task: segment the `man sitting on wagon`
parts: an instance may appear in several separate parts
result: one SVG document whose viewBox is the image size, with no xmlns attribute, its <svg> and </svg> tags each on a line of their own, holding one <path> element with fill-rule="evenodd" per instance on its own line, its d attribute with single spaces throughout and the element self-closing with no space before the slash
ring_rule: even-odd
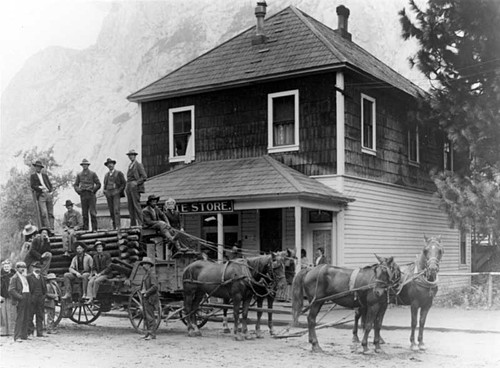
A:
<svg viewBox="0 0 500 368">
<path fill-rule="evenodd" d="M 82 280 L 82 288 L 83 298 L 86 298 L 86 293 L 88 285 L 88 280 L 93 264 L 93 260 L 91 256 L 85 253 L 86 247 L 84 243 L 80 242 L 76 242 L 76 248 L 77 254 L 72 260 L 69 268 L 69 272 L 64 274 L 65 294 L 62 299 L 70 299 L 72 295 L 72 284 L 75 280 L 80 279 Z"/>
</svg>

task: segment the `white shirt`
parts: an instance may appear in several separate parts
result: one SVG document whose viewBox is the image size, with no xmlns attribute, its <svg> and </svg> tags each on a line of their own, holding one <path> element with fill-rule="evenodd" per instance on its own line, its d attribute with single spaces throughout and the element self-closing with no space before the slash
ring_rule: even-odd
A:
<svg viewBox="0 0 500 368">
<path fill-rule="evenodd" d="M 42 173 L 37 173 L 37 175 L 41 184 L 40 186 L 41 188 L 47 190 L 48 192 L 48 188 L 45 186 L 43 178 Z"/>
<path fill-rule="evenodd" d="M 23 287 L 22 293 L 29 293 L 30 291 L 28 282 L 25 276 L 20 273 L 19 274 Z"/>
</svg>

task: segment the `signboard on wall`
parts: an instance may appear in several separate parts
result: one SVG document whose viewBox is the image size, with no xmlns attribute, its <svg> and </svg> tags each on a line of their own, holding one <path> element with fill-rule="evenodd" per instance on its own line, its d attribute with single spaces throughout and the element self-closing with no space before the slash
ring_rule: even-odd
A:
<svg viewBox="0 0 500 368">
<path fill-rule="evenodd" d="M 204 213 L 233 212 L 234 207 L 233 200 L 225 200 L 223 201 L 210 201 L 202 202 L 180 203 L 177 204 L 177 208 L 180 213 Z"/>
</svg>

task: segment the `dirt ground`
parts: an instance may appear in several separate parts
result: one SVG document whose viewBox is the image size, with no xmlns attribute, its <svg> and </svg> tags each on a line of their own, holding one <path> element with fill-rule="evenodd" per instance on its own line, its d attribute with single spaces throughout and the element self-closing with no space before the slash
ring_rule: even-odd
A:
<svg viewBox="0 0 500 368">
<path fill-rule="evenodd" d="M 43 338 L 34 338 L 22 343 L 14 343 L 12 337 L 0 337 L 0 366 L 23 368 L 49 367 L 53 368 L 78 366 L 114 368 L 150 366 L 195 367 L 293 367 L 307 368 L 330 367 L 362 368 L 367 367 L 436 367 L 443 368 L 500 367 L 500 333 L 491 333 L 440 331 L 426 331 L 425 340 L 428 348 L 426 352 L 410 352 L 408 340 L 409 329 L 397 329 L 384 331 L 383 335 L 388 343 L 383 346 L 383 353 L 362 354 L 360 346 L 351 343 L 351 332 L 344 328 L 326 328 L 318 331 L 318 338 L 325 353 L 313 354 L 306 335 L 294 338 L 276 339 L 266 334 L 265 338 L 238 342 L 233 340 L 232 335 L 224 334 L 220 324 L 211 321 L 202 329 L 203 337 L 188 338 L 185 326 L 179 321 L 160 325 L 157 340 L 144 341 L 133 330 L 127 318 L 102 316 L 92 325 L 77 325 L 66 319 L 61 322 L 58 334 Z M 276 325 L 277 332 L 286 327 Z"/>
</svg>

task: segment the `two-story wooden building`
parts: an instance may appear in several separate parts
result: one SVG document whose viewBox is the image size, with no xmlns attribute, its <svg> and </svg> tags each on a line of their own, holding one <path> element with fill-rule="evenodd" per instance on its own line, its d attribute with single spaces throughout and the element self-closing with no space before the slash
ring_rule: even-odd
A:
<svg viewBox="0 0 500 368">
<path fill-rule="evenodd" d="M 374 262 L 374 253 L 385 256 L 394 255 L 399 263 L 411 262 L 422 248 L 424 235 L 442 235 L 445 253 L 441 269 L 447 271 L 470 270 L 470 242 L 456 230 L 449 228 L 447 219 L 433 199 L 434 186 L 429 176 L 430 170 L 448 164 L 450 156 L 442 135 L 435 128 L 420 124 L 415 120 L 416 98 L 423 91 L 352 41 L 348 29 L 349 10 L 342 6 L 337 8 L 339 23 L 336 31 L 291 6 L 265 19 L 266 2 L 258 2 L 256 10 L 257 24 L 128 97 L 130 101 L 138 103 L 142 119 L 142 161 L 150 178 L 146 184 L 146 193 L 175 198 L 184 215 L 186 231 L 201 238 L 228 245 L 241 241 L 244 252 L 268 251 L 287 248 L 306 249 L 309 260 L 313 262 L 315 248 L 324 246 L 328 260 L 335 265 L 360 266 Z M 455 284 L 467 281 L 454 279 Z"/>
</svg>

